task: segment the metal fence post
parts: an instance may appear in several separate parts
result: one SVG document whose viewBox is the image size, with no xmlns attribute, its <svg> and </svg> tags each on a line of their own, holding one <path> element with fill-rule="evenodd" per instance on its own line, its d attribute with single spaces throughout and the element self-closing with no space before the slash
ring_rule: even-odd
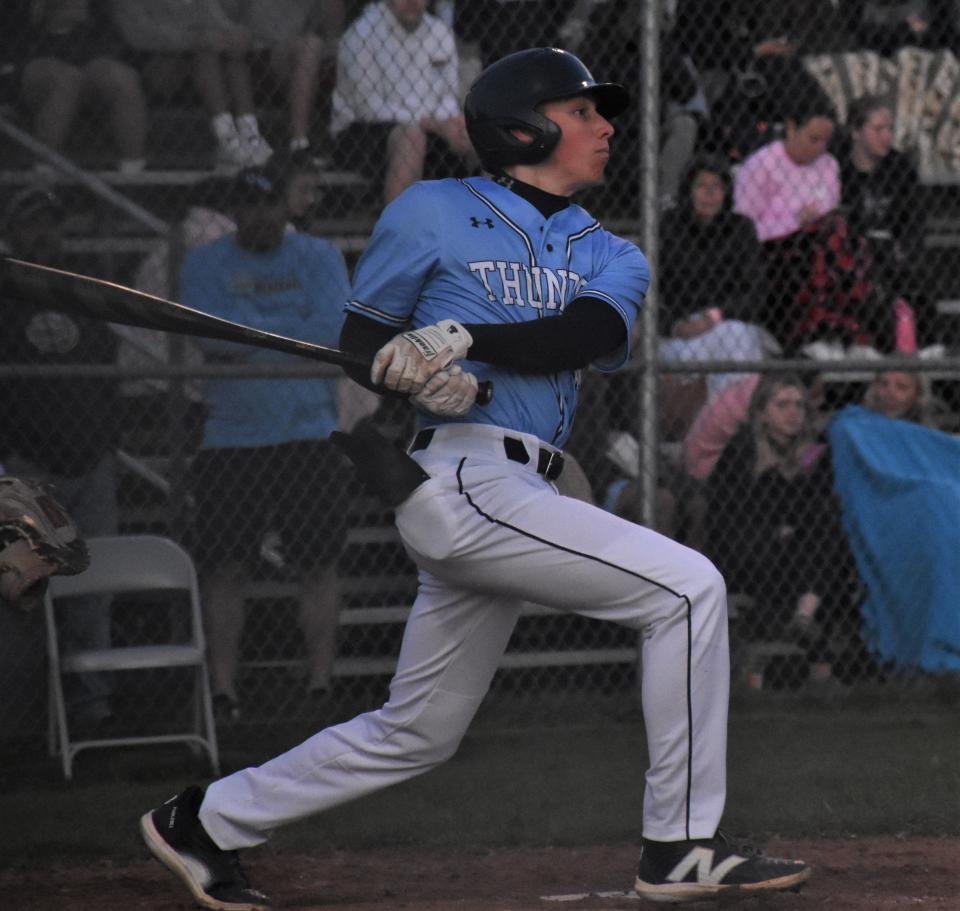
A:
<svg viewBox="0 0 960 911">
<path fill-rule="evenodd" d="M 641 52 L 639 79 L 641 90 L 641 117 L 639 158 L 640 176 L 640 213 L 642 246 L 655 279 L 658 254 L 658 159 L 660 124 L 660 44 L 661 0 L 649 0 L 645 3 L 641 23 Z M 657 297 L 655 280 L 648 291 L 642 321 L 640 360 L 642 365 L 638 380 L 640 385 L 639 405 L 640 409 L 641 455 L 642 513 L 644 524 L 654 526 L 657 482 L 658 426 L 657 403 Z"/>
</svg>

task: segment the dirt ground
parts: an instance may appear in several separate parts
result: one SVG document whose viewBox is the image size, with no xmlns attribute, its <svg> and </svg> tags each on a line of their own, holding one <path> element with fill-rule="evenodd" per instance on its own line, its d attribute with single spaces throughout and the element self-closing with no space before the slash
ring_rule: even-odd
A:
<svg viewBox="0 0 960 911">
<path fill-rule="evenodd" d="M 617 911 L 653 907 L 630 893 L 636 850 L 629 846 L 565 849 L 506 849 L 466 855 L 386 851 L 313 856 L 251 852 L 246 861 L 254 883 L 272 896 L 275 908 L 302 911 L 543 911 Z M 815 866 L 815 874 L 800 894 L 788 893 L 736 903 L 744 907 L 776 911 L 827 909 L 839 911 L 890 911 L 907 908 L 952 911 L 959 909 L 957 867 L 960 845 L 957 839 L 881 837 L 767 843 L 767 854 L 804 858 Z M 121 867 L 108 865 L 29 872 L 0 871 L 0 892 L 7 897 L 3 905 L 23 911 L 182 911 L 194 907 L 187 892 L 154 861 Z M 717 907 L 708 901 L 694 907 Z"/>
</svg>

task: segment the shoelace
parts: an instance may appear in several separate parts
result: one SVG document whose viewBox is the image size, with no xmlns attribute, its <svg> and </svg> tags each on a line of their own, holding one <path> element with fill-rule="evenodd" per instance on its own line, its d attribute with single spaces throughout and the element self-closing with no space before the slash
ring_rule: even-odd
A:
<svg viewBox="0 0 960 911">
<path fill-rule="evenodd" d="M 723 829 L 718 828 L 715 837 L 718 841 L 738 854 L 747 857 L 758 857 L 763 856 L 763 851 L 749 841 L 745 841 L 737 838 L 727 831 Z"/>
<path fill-rule="evenodd" d="M 718 827 L 713 838 L 691 842 L 695 844 L 708 844 L 712 842 L 717 842 L 739 855 L 750 858 L 765 857 L 763 850 L 758 847 L 751 842 L 737 837 L 724 829 Z M 647 851 L 647 845 L 641 844 L 640 856 L 641 860 Z"/>
<path fill-rule="evenodd" d="M 240 885 L 245 888 L 248 888 L 250 884 L 241 862 L 237 851 L 225 851 L 225 858 L 232 872 L 232 881 Z"/>
<path fill-rule="evenodd" d="M 231 870 L 231 877 L 230 884 L 241 888 L 252 896 L 263 900 L 268 901 L 266 894 L 251 886 L 244 870 L 239 855 L 239 851 L 224 851 L 226 864 L 227 863 Z"/>
</svg>

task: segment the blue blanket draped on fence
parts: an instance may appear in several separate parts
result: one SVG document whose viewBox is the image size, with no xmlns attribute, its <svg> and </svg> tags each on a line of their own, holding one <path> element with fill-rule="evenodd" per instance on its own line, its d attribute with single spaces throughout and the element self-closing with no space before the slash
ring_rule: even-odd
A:
<svg viewBox="0 0 960 911">
<path fill-rule="evenodd" d="M 880 658 L 900 666 L 935 671 L 960 670 L 960 439 L 905 421 L 889 419 L 856 406 L 848 406 L 833 419 L 828 432 L 832 450 L 836 490 L 842 502 L 843 520 L 857 564 L 868 593 L 863 607 L 865 644 Z"/>
</svg>

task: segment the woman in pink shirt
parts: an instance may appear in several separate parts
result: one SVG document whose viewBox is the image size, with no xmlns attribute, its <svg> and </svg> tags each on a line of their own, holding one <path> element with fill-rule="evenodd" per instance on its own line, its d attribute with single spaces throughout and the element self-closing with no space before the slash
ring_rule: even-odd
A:
<svg viewBox="0 0 960 911">
<path fill-rule="evenodd" d="M 864 324 L 870 307 L 872 287 L 868 271 L 869 259 L 839 210 L 841 191 L 838 161 L 826 150 L 834 132 L 835 116 L 830 100 L 820 91 L 800 94 L 788 102 L 785 136 L 758 150 L 746 160 L 735 178 L 734 210 L 751 218 L 764 248 L 768 285 L 773 291 L 761 322 L 771 331 L 788 357 L 797 355 L 807 344 L 823 339 L 838 341 L 841 345 L 872 343 Z"/>
<path fill-rule="evenodd" d="M 784 138 L 761 147 L 744 162 L 736 177 L 734 192 L 734 210 L 753 219 L 760 242 L 788 236 L 832 211 L 840 202 L 839 162 L 826 150 L 835 128 L 835 115 L 828 99 L 814 94 L 799 98 L 790 105 Z"/>
</svg>

